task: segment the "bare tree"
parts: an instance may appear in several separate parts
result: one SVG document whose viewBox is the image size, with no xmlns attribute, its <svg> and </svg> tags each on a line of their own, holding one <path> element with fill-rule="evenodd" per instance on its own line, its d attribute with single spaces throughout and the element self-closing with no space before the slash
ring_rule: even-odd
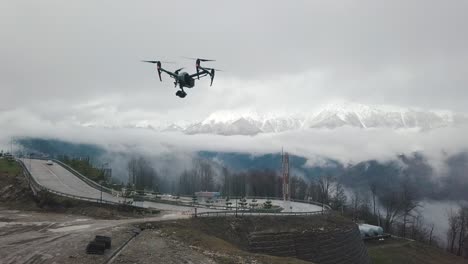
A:
<svg viewBox="0 0 468 264">
<path fill-rule="evenodd" d="M 362 199 L 360 190 L 356 189 L 354 189 L 351 196 L 352 213 L 352 217 L 353 221 L 356 221 L 359 217 L 359 209 L 361 202 Z"/>
<path fill-rule="evenodd" d="M 343 187 L 341 183 L 340 184 L 339 182 L 335 184 L 334 194 L 333 195 L 331 203 L 332 207 L 337 210 L 341 209 L 342 210 L 347 201 L 347 198 Z"/>
<path fill-rule="evenodd" d="M 402 236 L 406 238 L 406 228 L 408 221 L 408 217 L 412 215 L 411 214 L 416 208 L 421 206 L 416 193 L 416 187 L 412 184 L 410 182 L 408 178 L 407 178 L 402 182 L 401 187 L 401 192 L 399 196 L 400 201 L 401 213 L 403 217 L 403 221 Z"/>
<path fill-rule="evenodd" d="M 434 223 L 431 223 L 430 228 L 429 239 L 428 244 L 431 245 L 432 245 L 433 239 L 433 237 L 434 225 L 435 227 Z"/>
<path fill-rule="evenodd" d="M 320 194 L 320 188 L 316 181 L 310 181 L 307 190 L 307 199 L 314 201 L 321 201 Z"/>
<path fill-rule="evenodd" d="M 458 216 L 459 220 L 459 232 L 458 239 L 459 237 L 458 244 L 458 248 L 457 255 L 460 256 L 461 256 L 463 248 L 463 243 L 466 236 L 466 232 L 468 221 L 468 208 L 466 207 L 461 206 L 459 210 Z"/>
<path fill-rule="evenodd" d="M 447 213 L 449 225 L 449 228 L 447 233 L 448 247 L 449 252 L 454 253 L 455 249 L 455 243 L 459 229 L 460 229 L 460 223 L 459 218 L 457 212 L 454 212 L 452 208 Z"/>
<path fill-rule="evenodd" d="M 199 160 L 197 164 L 197 172 L 199 176 L 200 182 L 200 187 L 204 190 L 212 191 L 214 188 L 214 172 L 211 166 L 207 161 Z"/>
<path fill-rule="evenodd" d="M 375 181 L 371 181 L 373 182 L 370 182 L 369 186 L 372 197 L 373 207 L 373 215 L 376 216 L 376 203 L 377 187 L 377 183 Z"/>
<path fill-rule="evenodd" d="M 307 189 L 307 185 L 303 178 L 295 176 L 292 176 L 290 179 L 290 195 L 292 199 L 301 199 L 301 200 L 305 198 Z"/>
<path fill-rule="evenodd" d="M 134 157 L 132 157 L 129 161 L 127 165 L 127 168 L 129 177 L 128 182 L 133 185 L 137 184 L 136 183 L 137 165 L 137 159 Z"/>
<path fill-rule="evenodd" d="M 384 193 L 380 198 L 379 196 L 380 204 L 384 207 L 385 211 L 385 216 L 384 220 L 385 230 L 390 231 L 392 227 L 394 221 L 401 212 L 401 207 L 400 203 L 399 194 L 397 191 L 390 191 L 392 190 L 384 192 Z"/>
<path fill-rule="evenodd" d="M 225 167 L 223 167 L 222 170 L 222 175 L 224 179 L 223 188 L 223 195 L 227 197 L 229 197 L 231 193 L 231 176 L 227 168 Z"/>
<path fill-rule="evenodd" d="M 321 203 L 328 204 L 329 204 L 330 194 L 330 190 L 332 183 L 332 176 L 327 174 L 328 175 L 323 175 L 319 177 L 318 181 L 318 185 L 320 190 L 320 193 Z"/>
</svg>

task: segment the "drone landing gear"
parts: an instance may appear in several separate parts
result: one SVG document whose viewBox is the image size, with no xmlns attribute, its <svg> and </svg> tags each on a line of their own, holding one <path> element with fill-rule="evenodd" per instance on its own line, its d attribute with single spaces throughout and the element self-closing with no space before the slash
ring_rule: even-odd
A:
<svg viewBox="0 0 468 264">
<path fill-rule="evenodd" d="M 177 96 L 181 98 L 185 98 L 187 94 L 186 92 L 182 90 L 178 90 L 176 93 L 176 97 Z"/>
</svg>

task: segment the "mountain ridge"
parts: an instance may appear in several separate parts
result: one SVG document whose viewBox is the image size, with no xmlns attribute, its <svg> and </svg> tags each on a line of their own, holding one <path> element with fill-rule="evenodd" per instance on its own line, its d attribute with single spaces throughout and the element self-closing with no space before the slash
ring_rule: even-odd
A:
<svg viewBox="0 0 468 264">
<path fill-rule="evenodd" d="M 441 111 L 433 111 L 417 109 L 382 106 L 370 106 L 359 104 L 331 104 L 312 112 L 288 113 L 270 113 L 262 114 L 252 110 L 244 111 L 220 111 L 213 113 L 200 122 L 193 123 L 181 130 L 183 132 L 187 134 L 207 134 L 230 135 L 254 135 L 262 133 L 275 133 L 293 130 L 314 129 L 334 129 L 339 127 L 348 126 L 366 129 L 374 128 L 405 129 L 409 128 L 414 129 L 424 130 L 468 124 L 468 115 L 445 110 Z"/>
<path fill-rule="evenodd" d="M 288 131 L 314 129 L 334 129 L 347 126 L 363 129 L 372 129 L 376 128 L 387 129 L 413 129 L 424 131 L 444 127 L 455 127 L 468 124 L 468 114 L 455 112 L 447 110 L 427 110 L 415 108 L 406 108 L 394 106 L 378 105 L 368 105 L 353 103 L 336 103 L 322 106 L 313 110 L 299 111 L 295 110 L 277 111 L 259 111 L 251 109 L 221 110 L 213 112 L 203 119 L 192 122 L 185 121 L 167 122 L 162 122 L 158 120 L 134 120 L 125 126 L 117 125 L 86 123 L 82 126 L 113 128 L 143 128 L 165 133 L 180 132 L 189 135 L 199 134 L 234 135 L 250 136 L 267 133 L 279 133 Z"/>
</svg>

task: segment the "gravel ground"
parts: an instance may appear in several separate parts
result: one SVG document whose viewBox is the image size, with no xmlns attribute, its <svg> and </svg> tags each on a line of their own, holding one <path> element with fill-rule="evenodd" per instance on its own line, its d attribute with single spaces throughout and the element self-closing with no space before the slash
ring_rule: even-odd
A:
<svg viewBox="0 0 468 264">
<path fill-rule="evenodd" d="M 134 224 L 149 221 L 157 221 L 184 218 L 188 217 L 181 214 L 168 214 L 155 217 L 147 218 L 112 220 L 102 220 L 73 215 L 26 211 L 8 210 L 0 208 L 0 264 L 21 263 L 84 263 L 82 264 L 102 263 L 121 245 L 133 235 Z M 94 235 L 103 235 L 112 237 L 112 249 L 106 251 L 105 255 L 86 255 L 85 249 L 88 242 L 94 239 Z"/>
<path fill-rule="evenodd" d="M 169 238 L 159 230 L 143 230 L 136 238 L 132 240 L 117 258 L 112 263 L 139 263 L 143 264 L 162 263 L 172 264 L 185 263 L 208 263 L 217 263 L 216 261 L 209 257 L 188 246 L 185 245 L 179 241 Z"/>
</svg>

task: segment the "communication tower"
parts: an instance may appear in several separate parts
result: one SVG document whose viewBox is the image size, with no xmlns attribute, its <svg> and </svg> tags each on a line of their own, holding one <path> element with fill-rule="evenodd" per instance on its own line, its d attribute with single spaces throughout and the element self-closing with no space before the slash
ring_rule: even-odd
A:
<svg viewBox="0 0 468 264">
<path fill-rule="evenodd" d="M 282 168 L 283 188 L 283 200 L 285 201 L 289 201 L 290 199 L 290 189 L 289 170 L 289 156 L 287 152 L 285 153 L 282 152 Z"/>
</svg>

